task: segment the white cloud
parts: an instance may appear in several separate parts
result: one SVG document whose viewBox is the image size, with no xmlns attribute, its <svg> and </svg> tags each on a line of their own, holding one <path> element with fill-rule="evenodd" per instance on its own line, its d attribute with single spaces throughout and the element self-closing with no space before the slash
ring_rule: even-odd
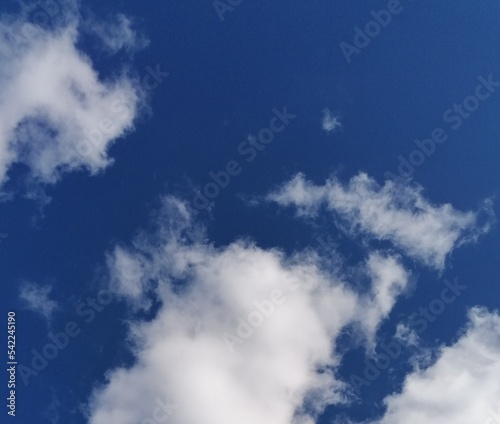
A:
<svg viewBox="0 0 500 424">
<path fill-rule="evenodd" d="M 399 341 L 399 342 L 403 344 L 411 347 L 415 347 L 419 346 L 421 342 L 418 333 L 407 325 L 403 323 L 399 323 L 396 327 L 395 339 Z"/>
<path fill-rule="evenodd" d="M 481 308 L 473 308 L 469 314 L 470 322 L 466 332 L 452 345 L 441 349 L 437 361 L 425 370 L 418 370 L 406 378 L 402 392 L 386 397 L 387 410 L 382 418 L 376 421 L 377 424 L 398 424 L 404 422 L 415 424 L 446 424 L 450 423 L 461 424 L 492 424 L 500 420 L 500 316 Z"/>
<path fill-rule="evenodd" d="M 163 401 L 171 396 L 177 406 L 169 418 L 179 423 L 202 424 L 234 423 L 312 424 L 327 405 L 348 402 L 352 397 L 350 386 L 337 378 L 337 370 L 342 358 L 336 351 L 337 339 L 347 327 L 359 329 L 369 352 L 376 351 L 376 335 L 381 322 L 389 316 L 398 297 L 407 290 L 411 273 L 403 268 L 400 256 L 368 249 L 367 258 L 360 266 L 361 272 L 344 269 L 341 257 L 325 270 L 318 254 L 310 248 L 290 256 L 277 249 L 262 249 L 246 239 L 216 248 L 209 242 L 183 202 L 167 196 L 161 213 L 157 214 L 154 233 L 141 233 L 129 247 L 117 246 L 107 257 L 111 288 L 132 306 L 131 311 L 158 303 L 157 315 L 151 320 L 131 319 L 129 332 L 136 361 L 133 367 L 110 370 L 104 384 L 95 390 L 89 404 L 89 423 L 144 424 L 153 422 Z M 479 232 L 476 214 L 458 212 L 449 205 L 434 206 L 422 197 L 420 189 L 393 185 L 378 186 L 364 174 L 360 174 L 346 187 L 331 179 L 323 186 L 315 186 L 300 175 L 268 198 L 284 205 L 295 204 L 300 213 L 313 216 L 323 204 L 335 211 L 340 225 L 345 226 L 349 235 L 356 237 L 360 231 L 393 241 L 406 253 L 434 266 L 441 266 L 446 255 L 457 245 L 475 237 Z M 413 365 L 418 369 L 426 367 L 436 355 L 423 350 Z M 353 289 L 363 274 L 370 282 L 369 287 L 358 291 Z M 410 342 L 412 335 L 398 327 L 399 337 Z M 486 315 L 477 311 L 471 315 L 475 323 Z M 434 236 L 432 244 L 425 233 L 430 231 Z M 442 255 L 437 262 L 431 258 Z"/>
<path fill-rule="evenodd" d="M 126 74 L 104 80 L 93 67 L 91 59 L 78 49 L 77 44 L 80 36 L 78 14 L 69 7 L 50 18 L 50 24 L 43 27 L 30 24 L 26 12 L 16 17 L 3 15 L 0 21 L 0 60 L 3 64 L 0 73 L 0 90 L 2 94 L 0 102 L 0 186 L 7 180 L 9 168 L 16 163 L 22 163 L 28 166 L 33 180 L 43 183 L 55 183 L 64 172 L 84 168 L 94 175 L 112 163 L 107 153 L 111 143 L 131 130 L 141 102 L 141 92 Z M 135 34 L 115 31 L 109 33 L 108 45 L 114 35 L 116 43 L 130 45 Z M 123 29 L 129 28 L 124 20 Z"/>
<path fill-rule="evenodd" d="M 19 297 L 24 307 L 43 316 L 48 321 L 50 321 L 54 312 L 59 308 L 57 302 L 49 298 L 53 287 L 49 285 L 39 285 L 30 282 L 26 282 L 21 285 Z"/>
<path fill-rule="evenodd" d="M 327 108 L 323 110 L 322 126 L 323 130 L 329 133 L 334 131 L 342 126 L 338 116 L 333 115 L 331 111 Z"/>
<path fill-rule="evenodd" d="M 147 308 L 148 303 L 144 296 L 146 289 L 147 282 L 142 267 L 143 267 L 142 260 L 138 255 L 131 254 L 127 249 L 117 246 L 114 250 L 112 254 L 108 255 L 107 259 L 108 267 L 116 271 L 111 275 L 110 286 L 115 294 L 133 303 L 137 303 L 137 307 Z"/>
<path fill-rule="evenodd" d="M 205 240 L 203 231 L 197 228 L 184 204 L 172 198 L 166 198 L 164 211 L 159 215 L 155 234 L 141 234 L 130 249 L 116 248 L 108 257 L 112 287 L 135 306 L 142 305 L 145 298 L 159 299 L 161 305 L 155 318 L 150 321 L 131 321 L 130 331 L 137 363 L 129 369 L 120 368 L 109 373 L 107 383 L 95 392 L 89 407 L 89 424 L 147 424 L 159 402 L 170 395 L 178 406 L 170 419 L 180 423 L 204 424 L 239 423 L 311 424 L 326 405 L 347 401 L 347 385 L 337 379 L 335 372 L 340 360 L 335 351 L 335 340 L 346 325 L 359 323 L 369 341 L 379 324 L 389 313 L 396 297 L 406 286 L 407 274 L 396 258 L 373 252 L 363 266 L 365 275 L 373 281 L 372 288 L 363 294 L 356 293 L 339 276 L 340 272 L 321 269 L 319 257 L 310 250 L 289 257 L 277 249 L 263 250 L 250 241 L 241 240 L 217 249 Z"/>
<path fill-rule="evenodd" d="M 367 262 L 367 266 L 368 274 L 372 279 L 371 295 L 368 307 L 361 305 L 359 312 L 360 320 L 365 329 L 368 339 L 369 345 L 372 350 L 375 348 L 375 338 L 376 332 L 381 321 L 389 314 L 393 307 L 398 296 L 403 293 L 407 287 L 409 280 L 409 274 L 395 257 L 384 257 L 377 253 L 372 253 Z"/>
<path fill-rule="evenodd" d="M 149 42 L 143 35 L 139 34 L 133 29 L 131 20 L 122 14 L 118 14 L 115 18 L 115 22 L 104 22 L 100 21 L 92 22 L 89 27 L 89 31 L 93 32 L 101 39 L 104 44 L 111 52 L 115 53 L 122 49 L 133 52 L 141 49 L 147 46 Z"/>
<path fill-rule="evenodd" d="M 443 269 L 446 257 L 455 248 L 467 242 L 475 241 L 479 235 L 489 230 L 493 219 L 490 202 L 485 202 L 484 210 L 489 216 L 487 222 L 482 226 L 478 225 L 478 213 L 457 211 L 450 204 L 434 205 L 423 197 L 421 188 L 402 185 L 387 180 L 384 185 L 380 187 L 372 178 L 361 172 L 344 185 L 335 179 L 328 179 L 324 185 L 316 185 L 306 180 L 300 173 L 279 189 L 268 196 L 269 200 L 284 206 L 292 205 L 296 207 L 300 215 L 315 215 L 323 204 L 333 213 L 340 226 L 349 232 L 360 233 L 378 239 L 391 241 L 406 254 L 434 268 Z"/>
</svg>

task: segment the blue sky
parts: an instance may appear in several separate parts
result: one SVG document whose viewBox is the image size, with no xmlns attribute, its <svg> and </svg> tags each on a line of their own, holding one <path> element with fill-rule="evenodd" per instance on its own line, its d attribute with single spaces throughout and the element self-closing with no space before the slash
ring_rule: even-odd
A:
<svg viewBox="0 0 500 424">
<path fill-rule="evenodd" d="M 171 421 L 181 424 L 249 422 L 292 424 L 495 423 L 500 422 L 500 340 L 498 238 L 500 59 L 498 48 L 500 8 L 497 2 L 366 1 L 361 3 L 319 0 L 312 4 L 297 1 L 113 2 L 54 0 L 21 3 L 11 0 L 2 3 L 0 30 L 0 276 L 4 290 L 0 305 L 7 326 L 9 312 L 15 312 L 15 418 L 4 405 L 5 422 L 147 424 Z M 3 399 L 10 397 L 9 372 L 3 372 Z M 5 332 L 4 364 L 9 361 Z"/>
</svg>

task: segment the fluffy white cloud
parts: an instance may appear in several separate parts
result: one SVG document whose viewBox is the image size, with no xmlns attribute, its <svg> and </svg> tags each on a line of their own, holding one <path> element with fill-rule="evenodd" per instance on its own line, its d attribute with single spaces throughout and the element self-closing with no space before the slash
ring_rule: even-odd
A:
<svg viewBox="0 0 500 424">
<path fill-rule="evenodd" d="M 331 111 L 327 108 L 323 110 L 322 126 L 323 130 L 329 133 L 334 131 L 342 126 L 338 116 L 333 115 Z"/>
<path fill-rule="evenodd" d="M 42 27 L 28 22 L 29 13 L 25 11 L 16 17 L 3 15 L 0 21 L 0 60 L 3 64 L 0 73 L 0 177 L 0 186 L 6 181 L 9 169 L 14 163 L 22 163 L 28 166 L 33 180 L 44 183 L 52 183 L 58 180 L 63 172 L 84 168 L 94 174 L 102 170 L 112 162 L 107 153 L 111 143 L 131 130 L 141 102 L 141 90 L 136 87 L 134 81 L 125 74 L 105 80 L 98 75 L 90 58 L 77 48 L 80 35 L 79 16 L 68 1 L 66 10 L 53 11 L 53 17 L 46 16 L 51 21 Z M 107 33 L 107 45 L 112 41 L 117 45 L 131 45 L 134 35 L 126 21 L 122 21 L 121 29 Z"/>
<path fill-rule="evenodd" d="M 336 351 L 337 339 L 346 327 L 358 329 L 366 341 L 366 349 L 375 352 L 377 331 L 382 321 L 388 317 L 399 295 L 407 289 L 410 276 L 398 256 L 368 249 L 361 273 L 344 270 L 341 257 L 325 270 L 317 253 L 310 249 L 289 256 L 278 249 L 262 249 L 246 239 L 217 248 L 208 242 L 184 203 L 168 196 L 161 213 L 156 214 L 156 231 L 141 234 L 130 247 L 117 246 L 107 257 L 111 288 L 132 306 L 131 311 L 141 308 L 149 309 L 156 301 L 159 306 L 152 321 L 130 320 L 130 337 L 137 362 L 132 367 L 112 370 L 103 386 L 96 389 L 89 404 L 89 423 L 150 424 L 166 417 L 166 409 L 175 422 L 194 424 L 253 422 L 280 424 L 312 424 L 327 405 L 349 401 L 351 387 L 336 377 L 341 358 Z M 475 237 L 479 232 L 476 214 L 458 212 L 449 205 L 434 206 L 422 197 L 420 189 L 388 183 L 382 187 L 361 173 L 346 187 L 331 179 L 323 186 L 314 186 L 300 175 L 268 198 L 284 205 L 295 204 L 301 214 L 314 215 L 322 204 L 335 211 L 341 225 L 355 238 L 361 231 L 393 242 L 406 253 L 436 267 L 441 267 L 446 255 L 457 245 Z M 351 279 L 362 276 L 370 281 L 370 286 L 357 292 Z M 467 334 L 474 334 L 485 314 L 477 311 L 471 315 L 474 323 Z M 169 397 L 174 399 L 175 408 L 168 408 Z M 429 365 L 429 360 L 417 362 L 422 366 Z M 426 232 L 433 233 L 432 244 Z M 402 338 L 409 336 L 398 330 Z"/>
<path fill-rule="evenodd" d="M 421 188 L 403 185 L 390 181 L 381 186 L 364 173 L 360 173 L 344 185 L 335 179 L 328 179 L 324 185 L 317 185 L 306 180 L 301 173 L 268 196 L 269 200 L 285 206 L 291 205 L 297 208 L 299 215 L 314 215 L 323 204 L 334 213 L 339 225 L 349 232 L 360 233 L 382 240 L 389 240 L 405 253 L 429 266 L 439 269 L 443 269 L 446 257 L 454 248 L 468 242 L 475 241 L 479 235 L 489 230 L 492 218 L 489 202 L 485 202 L 485 211 L 490 214 L 488 221 L 482 226 L 478 226 L 478 213 L 457 211 L 450 204 L 434 205 L 423 197 Z"/>
<path fill-rule="evenodd" d="M 154 422 L 155 415 L 164 414 L 158 407 L 170 395 L 177 406 L 172 412 L 174 422 L 195 424 L 254 423 L 272 424 L 311 423 L 326 405 L 346 401 L 347 386 L 336 378 L 335 370 L 341 360 L 335 352 L 336 339 L 345 325 L 356 324 L 365 331 L 366 339 L 371 340 L 378 325 L 389 313 L 396 297 L 407 285 L 407 274 L 396 258 L 373 252 L 363 267 L 366 276 L 373 282 L 367 293 L 355 293 L 340 276 L 340 270 L 328 271 L 321 269 L 319 257 L 309 250 L 290 257 L 276 249 L 263 250 L 250 241 L 241 240 L 217 249 L 206 241 L 201 230 L 197 228 L 184 204 L 172 198 L 166 198 L 163 213 L 158 216 L 158 227 L 154 234 L 142 234 L 129 249 L 118 247 L 108 256 L 112 287 L 134 306 L 143 306 L 146 298 L 159 299 L 161 306 L 152 321 L 131 321 L 130 331 L 137 363 L 129 369 L 116 369 L 108 374 L 108 382 L 96 391 L 90 404 L 89 423 L 144 424 Z"/>
<path fill-rule="evenodd" d="M 30 282 L 26 282 L 21 285 L 19 297 L 24 307 L 42 315 L 46 319 L 50 321 L 54 312 L 59 308 L 57 302 L 49 298 L 52 287 L 49 285 L 40 285 Z"/>
<path fill-rule="evenodd" d="M 469 314 L 470 322 L 466 331 L 455 344 L 441 349 L 437 361 L 425 370 L 418 370 L 406 378 L 402 392 L 386 398 L 387 411 L 382 418 L 374 423 L 379 424 L 398 424 L 404 422 L 415 424 L 446 424 L 450 423 L 461 424 L 477 423 L 482 424 L 492 424 L 500 420 L 500 316 L 481 308 L 473 308 Z"/>
</svg>

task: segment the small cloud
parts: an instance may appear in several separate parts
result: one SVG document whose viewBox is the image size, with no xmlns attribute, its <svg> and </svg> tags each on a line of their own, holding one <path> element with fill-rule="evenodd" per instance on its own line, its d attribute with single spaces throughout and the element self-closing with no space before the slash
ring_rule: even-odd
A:
<svg viewBox="0 0 500 424">
<path fill-rule="evenodd" d="M 110 50 L 110 52 L 114 54 L 123 49 L 129 52 L 133 52 L 144 49 L 149 44 L 149 40 L 143 35 L 138 33 L 134 30 L 132 21 L 127 17 L 122 14 L 118 14 L 113 21 L 103 22 L 105 21 L 93 20 L 89 25 L 89 30 L 97 35 L 101 40 L 104 46 Z"/>
<path fill-rule="evenodd" d="M 58 399 L 54 390 L 52 388 L 52 399 L 42 414 L 51 424 L 56 424 L 60 422 L 60 417 L 59 412 L 61 409 L 61 403 Z"/>
<path fill-rule="evenodd" d="M 399 323 L 396 328 L 395 339 L 400 342 L 400 343 L 410 347 L 417 347 L 420 343 L 420 338 L 418 334 L 415 330 L 411 329 L 410 327 L 403 323 Z"/>
<path fill-rule="evenodd" d="M 335 131 L 336 129 L 341 127 L 342 125 L 340 121 L 338 116 L 333 115 L 329 108 L 325 108 L 323 111 L 322 127 L 325 132 L 329 133 Z"/>
<path fill-rule="evenodd" d="M 30 282 L 26 282 L 21 287 L 19 296 L 24 305 L 25 308 L 41 315 L 49 321 L 50 321 L 55 310 L 59 308 L 56 301 L 50 299 L 49 295 L 52 290 L 52 285 L 39 285 Z"/>
</svg>

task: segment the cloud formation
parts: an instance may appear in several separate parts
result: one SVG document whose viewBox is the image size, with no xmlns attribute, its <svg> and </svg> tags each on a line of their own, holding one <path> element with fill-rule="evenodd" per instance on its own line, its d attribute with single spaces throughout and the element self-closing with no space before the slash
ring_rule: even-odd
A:
<svg viewBox="0 0 500 424">
<path fill-rule="evenodd" d="M 493 220 L 490 203 L 485 201 L 483 210 L 479 212 L 462 212 L 455 209 L 449 204 L 435 205 L 423 197 L 421 188 L 387 181 L 382 187 L 366 174 L 361 173 L 353 177 L 346 186 L 334 178 L 327 180 L 324 185 L 316 185 L 299 174 L 280 188 L 268 195 L 267 199 L 283 206 L 294 206 L 300 215 L 315 216 L 322 205 L 333 213 L 338 225 L 348 232 L 360 234 L 376 239 L 390 241 L 407 255 L 429 266 L 442 270 L 447 256 L 458 246 L 477 240 L 478 236 L 488 231 Z M 479 225 L 480 212 L 486 212 L 488 218 L 483 225 Z"/>
<path fill-rule="evenodd" d="M 313 424 L 328 405 L 346 403 L 353 398 L 352 387 L 337 376 L 342 356 L 337 350 L 337 339 L 347 330 L 355 330 L 369 355 L 377 350 L 377 332 L 382 322 L 388 318 L 399 296 L 407 291 L 411 274 L 402 264 L 402 258 L 392 252 L 374 250 L 366 243 L 366 259 L 353 271 L 340 257 L 326 268 L 318 253 L 311 248 L 289 255 L 276 248 L 262 249 L 249 239 L 240 239 L 226 246 L 214 247 L 206 238 L 204 230 L 196 221 L 185 203 L 173 197 L 165 197 L 161 212 L 156 214 L 154 231 L 140 233 L 130 246 L 118 245 L 107 255 L 110 289 L 130 306 L 129 336 L 136 361 L 131 367 L 110 370 L 104 383 L 95 389 L 88 406 L 89 424 L 150 424 L 169 415 L 174 422 L 196 424 L 234 423 Z M 431 267 L 440 268 L 450 250 L 486 230 L 478 228 L 476 213 L 455 211 L 450 205 L 434 206 L 422 196 L 420 188 L 387 184 L 381 187 L 362 173 L 345 186 L 332 179 L 323 186 L 316 186 L 299 175 L 268 198 L 282 205 L 295 205 L 301 215 L 315 216 L 323 205 L 335 213 L 337 222 L 349 236 L 356 237 L 361 233 L 392 241 L 402 252 Z M 146 321 L 135 313 L 141 309 L 155 311 L 154 318 Z M 478 324 L 485 314 L 476 311 L 471 317 Z M 176 408 L 166 407 L 167 399 L 173 399 Z M 419 361 L 418 366 L 427 366 L 430 361 Z M 474 335 L 477 324 L 468 332 Z M 388 405 L 397 404 L 389 398 Z"/>
<path fill-rule="evenodd" d="M 337 129 L 341 127 L 342 127 L 339 117 L 334 115 L 334 114 L 327 108 L 323 110 L 322 127 L 324 131 L 328 133 L 333 132 Z"/>
<path fill-rule="evenodd" d="M 26 308 L 43 316 L 48 321 L 50 321 L 54 312 L 59 308 L 57 302 L 49 298 L 52 288 L 50 285 L 40 285 L 30 282 L 26 282 L 21 285 L 19 294 L 19 298 Z"/>
<path fill-rule="evenodd" d="M 500 345 L 500 317 L 497 312 L 490 312 L 483 308 L 475 307 L 469 313 L 469 324 L 464 334 L 451 346 L 442 347 L 435 363 L 424 370 L 417 370 L 406 378 L 402 391 L 386 398 L 387 411 L 381 419 L 373 422 L 373 424 L 398 424 L 404 422 L 415 424 L 445 424 L 449 423 L 464 424 L 474 423 L 485 424 L 494 424 L 500 417 Z"/>
<path fill-rule="evenodd" d="M 160 307 L 153 321 L 131 320 L 130 331 L 137 363 L 129 369 L 118 368 L 109 373 L 107 383 L 94 392 L 89 411 L 89 424 L 109 423 L 120 424 L 147 423 L 159 402 L 171 396 L 178 407 L 172 413 L 176 422 L 198 424 L 244 423 L 311 424 L 327 405 L 345 402 L 349 395 L 349 387 L 335 376 L 340 359 L 335 350 L 336 339 L 347 325 L 353 324 L 360 328 L 368 341 L 372 340 L 380 322 L 388 316 L 397 296 L 403 292 L 408 282 L 408 275 L 397 258 L 371 251 L 361 268 L 371 287 L 366 293 L 356 293 L 340 275 L 342 270 L 328 271 L 321 267 L 319 257 L 309 250 L 289 257 L 277 249 L 261 249 L 249 240 L 240 240 L 216 249 L 206 240 L 183 203 L 173 198 L 166 198 L 154 234 L 140 234 L 131 248 L 117 247 L 108 257 L 112 289 L 134 306 L 148 308 L 152 301 L 160 301 Z"/>
<path fill-rule="evenodd" d="M 106 48 L 112 53 L 116 53 L 122 49 L 128 52 L 134 52 L 147 46 L 149 42 L 144 36 L 133 29 L 132 21 L 126 16 L 122 14 L 118 14 L 112 22 L 95 21 L 90 23 L 88 30 L 94 33 L 99 37 Z"/>
<path fill-rule="evenodd" d="M 123 71 L 120 76 L 104 79 L 94 69 L 91 58 L 77 48 L 81 37 L 80 17 L 69 1 L 65 10 L 55 11 L 47 25 L 29 23 L 29 13 L 25 9 L 19 16 L 3 15 L 0 20 L 0 60 L 3 64 L 0 74 L 0 156 L 0 186 L 8 179 L 8 172 L 13 164 L 21 163 L 27 166 L 34 181 L 42 183 L 55 183 L 64 172 L 85 169 L 94 174 L 100 172 L 112 162 L 107 153 L 112 143 L 132 129 L 141 104 L 141 91 L 132 79 Z M 115 48 L 133 45 L 135 35 L 125 17 L 121 19 L 120 30 L 107 31 L 105 44 Z M 104 24 L 95 22 L 97 29 Z"/>
</svg>

